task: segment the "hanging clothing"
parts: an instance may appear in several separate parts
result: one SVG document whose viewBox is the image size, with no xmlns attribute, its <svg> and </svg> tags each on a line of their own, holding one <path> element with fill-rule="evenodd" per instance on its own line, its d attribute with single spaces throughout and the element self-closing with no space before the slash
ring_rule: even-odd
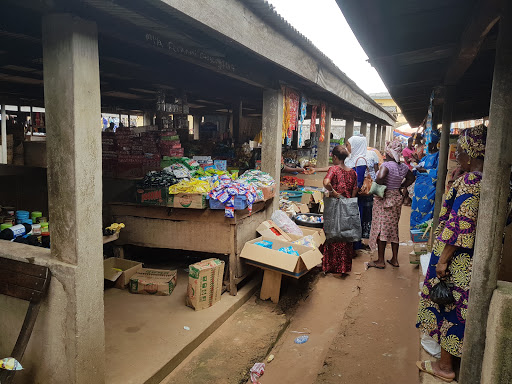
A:
<svg viewBox="0 0 512 384">
<path fill-rule="evenodd" d="M 426 172 L 417 172 L 414 190 L 414 194 L 412 198 L 412 209 L 410 219 L 410 225 L 411 229 L 419 228 L 424 223 L 432 219 L 433 215 L 436 190 L 438 167 L 439 152 L 427 155 L 419 165 L 425 168 Z"/>
</svg>

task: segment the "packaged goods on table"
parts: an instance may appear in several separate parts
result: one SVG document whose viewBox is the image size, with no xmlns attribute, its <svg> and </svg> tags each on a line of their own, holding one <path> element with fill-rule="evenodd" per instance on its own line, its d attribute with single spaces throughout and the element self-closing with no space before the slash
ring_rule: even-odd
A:
<svg viewBox="0 0 512 384">
<path fill-rule="evenodd" d="M 247 170 L 243 175 L 238 178 L 238 181 L 246 183 L 252 185 L 256 189 L 257 195 L 256 201 L 263 201 L 268 199 L 274 197 L 275 193 L 275 180 L 267 173 L 263 172 L 259 170 Z"/>
<path fill-rule="evenodd" d="M 225 205 L 225 216 L 229 218 L 234 218 L 235 202 L 235 198 L 241 195 L 246 197 L 247 206 L 250 213 L 252 210 L 252 206 L 256 198 L 256 190 L 250 185 L 236 181 L 233 181 L 228 175 L 223 175 L 219 177 L 215 187 L 209 194 L 210 199 L 213 199 L 219 201 Z"/>
<path fill-rule="evenodd" d="M 176 184 L 169 187 L 169 194 L 179 194 L 183 193 L 196 194 L 209 193 L 211 188 L 210 187 L 210 182 L 197 179 L 193 179 L 189 180 L 183 180 Z"/>
</svg>

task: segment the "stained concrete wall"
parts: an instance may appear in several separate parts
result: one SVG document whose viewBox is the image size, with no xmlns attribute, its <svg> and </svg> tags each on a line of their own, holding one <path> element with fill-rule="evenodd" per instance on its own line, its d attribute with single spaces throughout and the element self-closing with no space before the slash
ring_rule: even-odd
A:
<svg viewBox="0 0 512 384">
<path fill-rule="evenodd" d="M 489 310 L 485 350 L 482 372 L 481 384 L 497 384 L 512 383 L 512 283 L 508 282 L 499 281 L 497 288 L 494 292 Z"/>
<path fill-rule="evenodd" d="M 74 281 L 77 267 L 68 264 L 62 263 L 50 257 L 50 251 L 46 249 L 0 240 L 0 257 L 26 262 L 49 267 L 52 273 L 52 278 L 47 298 L 43 302 L 36 324 L 22 363 L 24 369 L 15 375 L 15 384 L 67 384 L 76 383 L 75 376 L 76 367 L 65 363 L 70 360 L 69 356 L 76 354 L 73 343 L 67 342 L 76 338 L 76 295 Z M 28 302 L 5 296 L 0 294 L 0 324 L 2 328 L 2 333 L 0 339 L 0 357 L 10 356 L 15 343 L 28 307 Z M 98 308 L 100 312 L 104 308 Z"/>
</svg>

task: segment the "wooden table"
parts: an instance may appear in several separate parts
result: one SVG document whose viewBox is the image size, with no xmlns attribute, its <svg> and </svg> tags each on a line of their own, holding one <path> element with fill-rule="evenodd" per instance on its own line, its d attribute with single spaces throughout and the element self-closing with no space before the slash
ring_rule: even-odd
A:
<svg viewBox="0 0 512 384">
<path fill-rule="evenodd" d="M 247 268 L 244 261 L 240 260 L 239 255 L 246 242 L 257 237 L 256 229 L 267 217 L 272 200 L 265 202 L 254 203 L 251 216 L 247 210 L 235 211 L 235 218 L 229 219 L 224 216 L 224 210 L 218 210 L 182 209 L 126 203 L 110 203 L 109 208 L 114 222 L 121 222 L 125 224 L 115 245 L 121 246 L 119 257 L 123 257 L 122 245 L 128 244 L 146 247 L 177 249 L 228 255 L 228 279 L 225 283 L 231 295 L 237 295 L 237 286 L 247 275 Z"/>
</svg>

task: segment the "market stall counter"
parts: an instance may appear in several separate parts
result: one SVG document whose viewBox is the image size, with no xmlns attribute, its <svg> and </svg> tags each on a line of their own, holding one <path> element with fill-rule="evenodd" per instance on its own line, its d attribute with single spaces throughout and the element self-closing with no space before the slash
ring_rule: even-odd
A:
<svg viewBox="0 0 512 384">
<path fill-rule="evenodd" d="M 147 247 L 176 249 L 220 254 L 229 256 L 226 264 L 228 272 L 225 284 L 231 295 L 237 295 L 237 284 L 244 280 L 248 272 L 245 263 L 238 258 L 245 243 L 256 237 L 256 228 L 267 219 L 268 208 L 272 203 L 272 199 L 262 202 L 253 203 L 252 214 L 248 209 L 242 210 L 236 210 L 233 218 L 226 218 L 224 210 L 209 210 L 172 208 L 161 206 L 152 206 L 130 203 L 109 203 L 110 211 L 115 220 L 123 223 L 127 226 L 120 234 L 119 240 L 115 243 L 118 248 L 119 256 L 123 258 L 123 250 L 122 246 L 127 244 Z"/>
</svg>

